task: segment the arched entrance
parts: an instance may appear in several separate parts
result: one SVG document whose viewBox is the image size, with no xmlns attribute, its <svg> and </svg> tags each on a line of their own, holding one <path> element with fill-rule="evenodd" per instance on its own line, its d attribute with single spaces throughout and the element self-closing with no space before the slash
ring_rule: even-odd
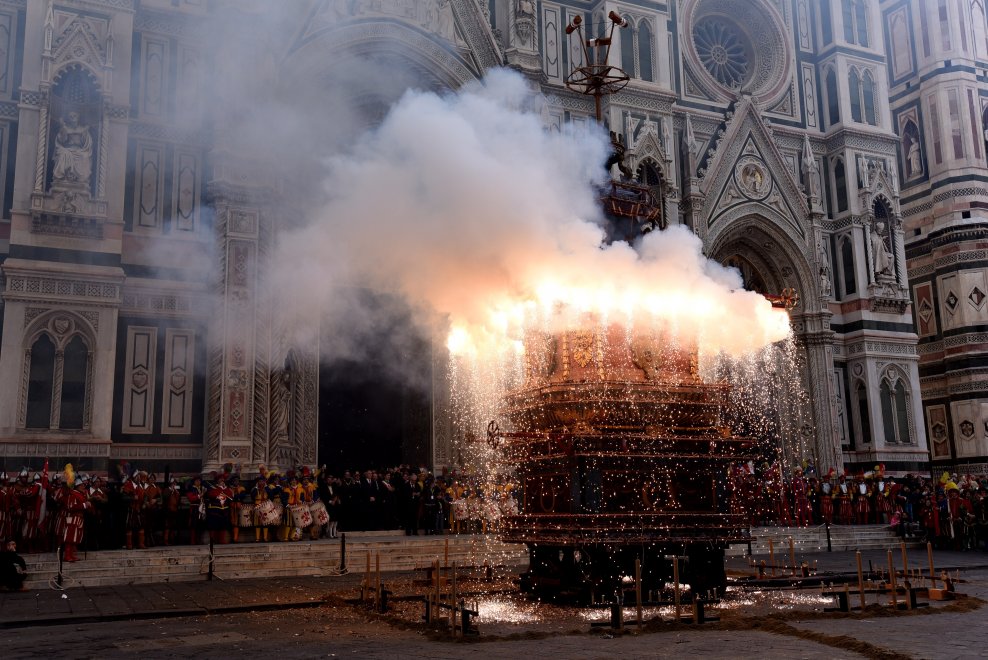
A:
<svg viewBox="0 0 988 660">
<path fill-rule="evenodd" d="M 344 470 L 386 468 L 406 462 L 414 466 L 432 464 L 436 419 L 445 424 L 435 402 L 448 388 L 445 370 L 433 363 L 433 338 L 417 327 L 412 311 L 387 293 L 361 288 L 357 282 L 339 290 L 339 313 L 324 316 L 319 335 L 318 393 L 314 407 L 304 413 L 318 419 L 317 446 L 318 463 L 327 465 L 335 475 Z M 323 114 L 327 123 L 345 127 L 344 133 L 327 126 L 327 136 L 313 136 L 307 147 L 337 154 L 355 138 L 380 124 L 389 110 L 408 90 L 445 93 L 480 78 L 481 73 L 462 51 L 439 34 L 429 34 L 421 24 L 409 24 L 391 15 L 372 15 L 369 10 L 353 18 L 342 17 L 297 37 L 280 66 L 279 85 L 293 90 L 304 89 L 311 100 L 304 107 Z M 315 154 L 309 154 L 308 163 L 286 184 L 287 202 L 305 200 L 322 187 Z M 292 213 L 288 212 L 283 226 L 290 226 Z"/>
<path fill-rule="evenodd" d="M 765 214 L 756 212 L 734 219 L 729 226 L 717 227 L 708 235 L 707 254 L 718 262 L 735 267 L 740 271 L 746 288 L 764 294 L 777 294 L 788 288 L 795 289 L 800 298 L 790 316 L 798 350 L 799 380 L 808 397 L 795 406 L 795 401 L 777 407 L 777 426 L 786 437 L 782 439 L 790 445 L 789 461 L 812 457 L 816 465 L 823 469 L 839 464 L 840 447 L 834 431 L 834 415 L 831 379 L 833 366 L 831 333 L 829 329 L 829 313 L 818 296 L 816 279 L 813 275 L 814 269 L 800 241 L 794 236 L 795 228 Z M 794 416 L 791 411 L 802 408 L 802 412 Z M 766 379 L 771 379 L 774 374 L 766 374 Z"/>
</svg>

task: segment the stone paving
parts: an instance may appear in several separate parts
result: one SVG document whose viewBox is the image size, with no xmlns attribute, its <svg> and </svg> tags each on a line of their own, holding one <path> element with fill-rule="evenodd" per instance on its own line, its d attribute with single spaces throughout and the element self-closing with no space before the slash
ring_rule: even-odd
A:
<svg viewBox="0 0 988 660">
<path fill-rule="evenodd" d="M 478 643 L 431 641 L 419 629 L 394 627 L 345 606 L 320 605 L 325 594 L 355 586 L 363 576 L 349 575 L 336 578 L 286 578 L 83 588 L 0 594 L 0 658 L 56 657 L 61 658 L 176 657 L 242 658 L 245 654 L 266 653 L 286 657 L 435 658 L 517 658 L 524 657 L 585 658 L 691 657 L 716 658 L 830 658 L 860 657 L 949 659 L 988 657 L 988 610 L 924 615 L 829 619 L 789 617 L 783 624 L 762 630 L 729 630 L 712 626 L 617 636 L 588 633 L 589 627 L 553 635 L 523 635 Z M 988 568 L 988 555 L 981 553 L 936 553 L 937 567 L 962 568 L 959 590 L 988 601 Z M 822 570 L 851 571 L 855 565 L 854 552 L 813 555 Z M 866 656 L 854 654 L 839 635 L 869 643 L 872 648 L 853 647 Z M 862 553 L 876 563 L 888 556 L 882 552 Z M 816 642 L 798 637 L 801 632 L 823 634 Z M 916 552 L 909 565 L 925 560 L 925 552 Z"/>
</svg>

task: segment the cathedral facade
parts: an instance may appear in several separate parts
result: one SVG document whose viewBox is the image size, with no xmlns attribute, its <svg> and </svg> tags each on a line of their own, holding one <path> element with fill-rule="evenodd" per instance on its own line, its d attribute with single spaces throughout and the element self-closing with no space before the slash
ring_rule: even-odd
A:
<svg viewBox="0 0 988 660">
<path fill-rule="evenodd" d="M 347 89 L 357 118 L 371 126 L 402 87 L 453 90 L 503 65 L 521 72 L 542 96 L 546 130 L 594 121 L 594 100 L 569 90 L 565 81 L 586 55 L 565 29 L 579 16 L 592 36 L 602 35 L 611 11 L 622 19 L 609 57 L 632 78 L 626 88 L 603 101 L 604 122 L 625 142 L 627 164 L 661 198 L 668 223 L 686 225 L 702 239 L 707 256 L 740 269 L 747 287 L 770 295 L 793 288 L 799 295 L 790 317 L 806 372 L 808 414 L 795 425 L 818 468 L 872 469 L 879 462 L 894 474 L 952 465 L 971 472 L 988 472 L 988 387 L 983 326 L 988 322 L 988 198 L 981 183 L 988 177 L 988 24 L 981 0 L 680 0 L 654 1 L 386 0 L 0 0 L 0 140 L 2 299 L 0 310 L 0 466 L 8 470 L 49 458 L 100 471 L 125 463 L 186 473 L 236 463 L 247 470 L 327 461 L 317 448 L 327 423 L 318 348 L 291 345 L 266 285 L 267 260 L 280 230 L 294 221 L 290 187 L 244 149 L 243 133 L 228 128 L 244 111 L 233 87 L 293 90 L 312 87 L 368 59 L 399 73 L 386 94 L 368 80 Z M 456 461 L 445 367 L 435 356 L 423 457 L 437 467 Z M 251 72 L 246 81 L 226 74 L 233 67 Z M 242 51 L 228 41 L 246 37 L 252 47 Z"/>
</svg>

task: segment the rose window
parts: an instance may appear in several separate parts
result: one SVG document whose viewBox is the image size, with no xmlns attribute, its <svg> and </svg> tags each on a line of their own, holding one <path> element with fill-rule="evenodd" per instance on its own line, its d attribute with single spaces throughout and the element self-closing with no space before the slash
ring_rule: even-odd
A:
<svg viewBox="0 0 988 660">
<path fill-rule="evenodd" d="M 749 50 L 744 38 L 736 27 L 718 18 L 710 17 L 699 21 L 694 28 L 693 35 L 695 48 L 701 62 L 714 79 L 724 86 L 731 88 L 740 88 L 749 80 L 750 64 Z"/>
</svg>

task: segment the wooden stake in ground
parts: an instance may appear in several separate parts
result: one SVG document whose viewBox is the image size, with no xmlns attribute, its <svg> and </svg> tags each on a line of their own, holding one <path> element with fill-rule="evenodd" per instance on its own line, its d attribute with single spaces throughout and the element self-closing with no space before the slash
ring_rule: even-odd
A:
<svg viewBox="0 0 988 660">
<path fill-rule="evenodd" d="M 675 556 L 673 559 L 674 562 L 673 567 L 674 593 L 674 601 L 676 617 L 676 622 L 679 623 L 681 619 L 680 589 L 679 576 L 679 568 L 678 563 L 679 557 Z"/>
<path fill-rule="evenodd" d="M 444 544 L 444 557 L 443 564 L 444 568 L 448 569 L 449 565 L 449 538 L 447 537 Z"/>
<path fill-rule="evenodd" d="M 909 575 L 907 547 L 905 542 L 901 542 L 901 550 L 903 565 L 903 581 L 906 593 L 906 610 L 912 610 L 912 594 L 911 590 L 913 587 L 911 579 Z"/>
<path fill-rule="evenodd" d="M 773 539 L 769 537 L 768 542 L 771 568 L 772 572 L 772 577 L 775 577 L 776 573 L 775 559 L 774 550 L 774 546 Z"/>
<path fill-rule="evenodd" d="M 858 583 L 860 598 L 860 604 L 862 612 L 866 609 L 866 598 L 863 575 L 861 552 L 857 550 L 856 555 L 857 567 Z"/>
<path fill-rule="evenodd" d="M 378 551 L 375 556 L 375 578 L 376 582 L 375 587 L 375 607 L 379 609 L 381 604 L 382 597 L 381 588 L 380 554 Z"/>
<path fill-rule="evenodd" d="M 934 568 L 934 563 L 932 543 L 928 541 L 927 548 L 928 560 L 929 566 L 930 588 L 936 588 L 936 580 Z"/>
<path fill-rule="evenodd" d="M 369 549 L 366 554 L 366 565 L 363 584 L 362 600 L 370 598 L 370 585 L 371 563 L 371 554 Z"/>
<path fill-rule="evenodd" d="M 455 636 L 456 632 L 456 563 L 455 560 L 452 565 L 452 570 L 450 584 L 450 623 L 451 631 Z"/>
<path fill-rule="evenodd" d="M 642 600 L 641 577 L 641 562 L 640 558 L 636 558 L 635 567 L 636 614 L 637 620 L 637 625 L 639 629 L 641 628 L 643 623 L 642 618 Z"/>
<path fill-rule="evenodd" d="M 887 550 L 887 557 L 889 568 L 889 584 L 891 591 L 891 605 L 893 609 L 897 609 L 897 594 L 896 577 L 892 550 Z"/>
<path fill-rule="evenodd" d="M 794 576 L 796 573 L 796 566 L 794 550 L 794 540 L 791 535 L 788 540 L 789 546 L 790 562 Z"/>
</svg>

